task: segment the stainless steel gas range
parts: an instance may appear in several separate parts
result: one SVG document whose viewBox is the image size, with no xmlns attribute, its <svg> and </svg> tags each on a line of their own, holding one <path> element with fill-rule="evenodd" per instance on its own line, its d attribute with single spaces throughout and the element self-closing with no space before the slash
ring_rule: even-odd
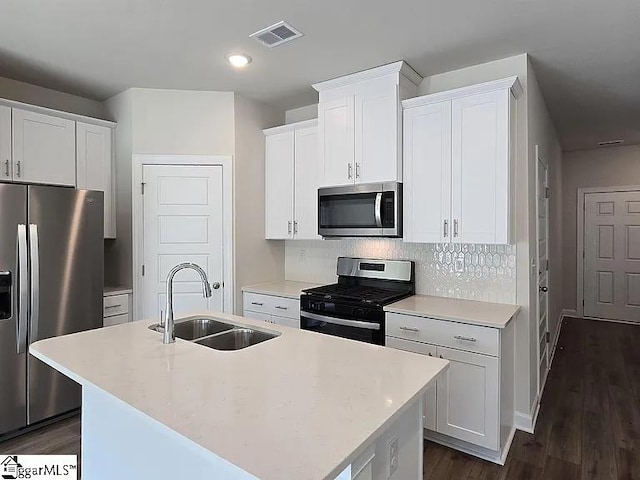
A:
<svg viewBox="0 0 640 480">
<path fill-rule="evenodd" d="M 385 337 L 385 317 L 383 306 L 415 294 L 414 265 L 412 261 L 402 261 L 339 257 L 337 263 L 338 283 L 304 290 L 300 298 L 300 324 L 302 329 L 380 345 L 384 345 Z"/>
</svg>

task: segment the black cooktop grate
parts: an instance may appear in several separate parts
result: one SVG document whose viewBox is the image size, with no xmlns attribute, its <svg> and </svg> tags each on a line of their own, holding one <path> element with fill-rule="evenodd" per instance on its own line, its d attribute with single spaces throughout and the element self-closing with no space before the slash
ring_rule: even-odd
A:
<svg viewBox="0 0 640 480">
<path fill-rule="evenodd" d="M 410 292 L 397 291 L 367 286 L 357 285 L 332 284 L 306 290 L 307 293 L 324 296 L 326 298 L 338 300 L 359 301 L 365 303 L 379 304 L 384 305 L 407 296 Z"/>
</svg>

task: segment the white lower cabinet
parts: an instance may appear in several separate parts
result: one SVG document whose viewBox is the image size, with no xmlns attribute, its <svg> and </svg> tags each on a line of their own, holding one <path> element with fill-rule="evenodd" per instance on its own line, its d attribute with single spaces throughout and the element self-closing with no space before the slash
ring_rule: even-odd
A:
<svg viewBox="0 0 640 480">
<path fill-rule="evenodd" d="M 499 416 L 499 371 L 498 358 L 444 347 L 437 347 L 438 356 L 450 362 L 448 374 L 437 383 L 437 414 L 436 431 L 492 450 L 498 450 Z"/>
<path fill-rule="evenodd" d="M 514 331 L 512 322 L 502 329 L 472 325 L 457 322 L 392 313 L 386 313 L 386 346 L 416 353 L 443 358 L 450 362 L 448 371 L 424 397 L 424 419 L 425 437 L 498 463 L 502 462 L 513 431 L 514 401 L 513 386 L 513 351 Z"/>
<path fill-rule="evenodd" d="M 300 313 L 299 300 L 287 297 L 282 297 L 273 295 L 259 294 L 247 292 L 243 292 L 243 316 L 256 320 L 285 326 L 295 328 L 300 328 Z"/>
</svg>

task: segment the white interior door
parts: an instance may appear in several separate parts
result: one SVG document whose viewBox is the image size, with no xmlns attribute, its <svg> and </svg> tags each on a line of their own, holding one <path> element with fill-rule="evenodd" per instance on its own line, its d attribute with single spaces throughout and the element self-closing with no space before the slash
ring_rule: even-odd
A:
<svg viewBox="0 0 640 480">
<path fill-rule="evenodd" d="M 548 189 L 548 169 L 538 158 L 537 165 L 537 241 L 538 249 L 537 253 L 538 259 L 538 315 L 539 369 L 539 391 L 544 387 L 549 366 L 549 343 L 547 342 L 549 302 L 548 286 L 548 265 L 549 235 L 548 228 L 549 224 Z"/>
<path fill-rule="evenodd" d="M 182 262 L 194 262 L 205 270 L 211 283 L 220 282 L 220 288 L 212 290 L 212 298 L 203 298 L 201 281 L 196 272 L 189 270 L 179 271 L 174 280 L 174 312 L 176 316 L 192 311 L 201 310 L 223 311 L 223 179 L 221 166 L 155 165 L 143 165 L 144 194 L 143 199 L 143 251 L 144 265 L 143 288 L 143 318 L 158 318 L 165 310 L 166 297 L 165 292 L 167 275 L 173 266 Z"/>
<path fill-rule="evenodd" d="M 592 193 L 585 194 L 584 236 L 584 316 L 640 322 L 640 191 L 624 192 Z"/>
</svg>

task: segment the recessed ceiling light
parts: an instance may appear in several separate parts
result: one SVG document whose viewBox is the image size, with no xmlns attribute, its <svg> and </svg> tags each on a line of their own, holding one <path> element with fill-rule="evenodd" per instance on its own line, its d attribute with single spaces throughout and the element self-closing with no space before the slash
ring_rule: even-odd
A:
<svg viewBox="0 0 640 480">
<path fill-rule="evenodd" d="M 625 142 L 623 141 L 625 140 L 619 139 L 617 140 L 610 140 L 597 142 L 597 146 L 610 146 L 619 145 Z"/>
<path fill-rule="evenodd" d="M 226 56 L 227 60 L 233 67 L 238 68 L 243 68 L 247 66 L 252 60 L 250 56 L 243 54 L 237 53 L 233 53 Z"/>
</svg>

